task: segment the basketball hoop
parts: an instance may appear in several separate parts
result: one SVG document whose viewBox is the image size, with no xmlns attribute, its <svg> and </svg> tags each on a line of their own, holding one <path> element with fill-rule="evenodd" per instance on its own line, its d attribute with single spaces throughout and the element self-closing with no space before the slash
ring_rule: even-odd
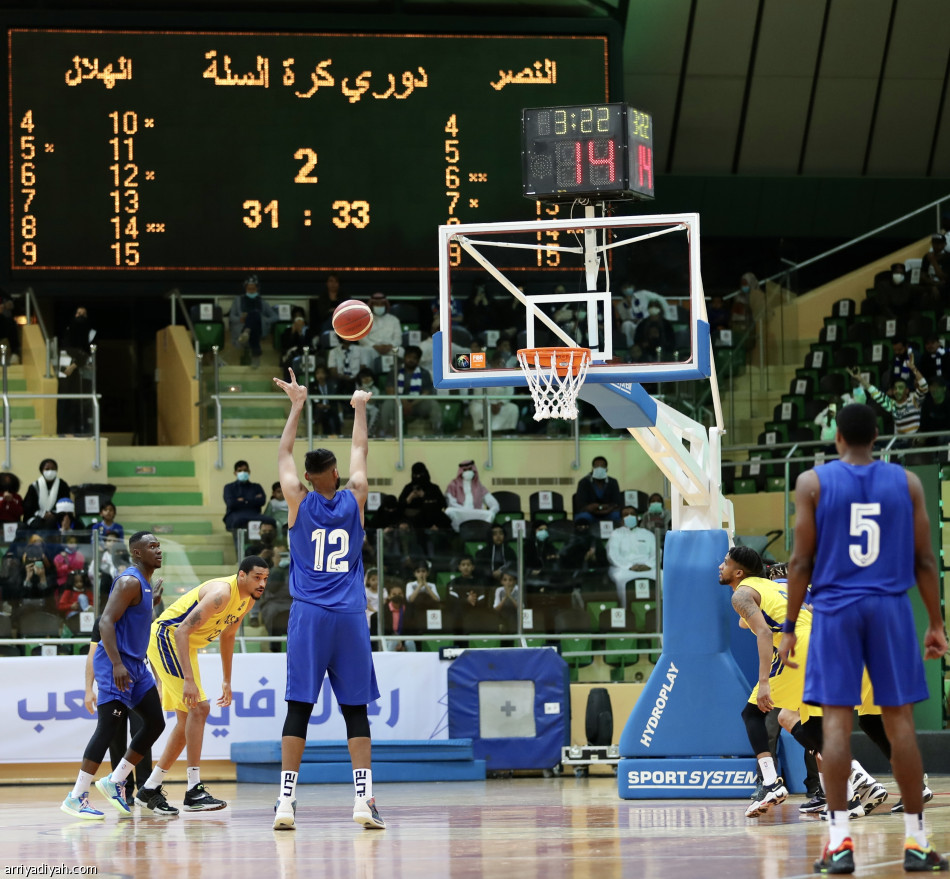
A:
<svg viewBox="0 0 950 879">
<path fill-rule="evenodd" d="M 553 418 L 576 419 L 578 415 L 576 401 L 579 390 L 586 377 L 591 358 L 591 350 L 584 348 L 547 347 L 521 349 L 517 351 L 517 358 L 524 374 L 535 404 L 534 421 Z"/>
</svg>

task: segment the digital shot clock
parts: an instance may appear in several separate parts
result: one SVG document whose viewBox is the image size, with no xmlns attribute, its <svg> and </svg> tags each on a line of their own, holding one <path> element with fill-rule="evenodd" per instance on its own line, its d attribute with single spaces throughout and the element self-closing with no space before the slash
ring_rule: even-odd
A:
<svg viewBox="0 0 950 879">
<path fill-rule="evenodd" d="M 525 197 L 546 201 L 566 201 L 583 198 L 602 200 L 639 198 L 654 198 L 652 119 L 650 114 L 624 103 L 594 103 L 587 104 L 525 109 L 522 115 L 522 190 Z"/>
</svg>

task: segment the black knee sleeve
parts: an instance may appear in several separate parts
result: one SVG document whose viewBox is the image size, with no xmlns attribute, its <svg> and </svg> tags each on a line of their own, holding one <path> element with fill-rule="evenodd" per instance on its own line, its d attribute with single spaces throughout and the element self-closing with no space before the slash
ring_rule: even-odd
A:
<svg viewBox="0 0 950 879">
<path fill-rule="evenodd" d="M 88 743 L 83 755 L 84 760 L 88 760 L 98 764 L 102 762 L 112 740 L 119 729 L 125 730 L 128 708 L 118 700 L 97 705 L 98 720 L 96 730 Z"/>
<path fill-rule="evenodd" d="M 769 742 L 765 715 L 754 703 L 747 703 L 741 714 L 743 720 L 745 724 L 749 741 L 756 755 L 769 752 Z"/>
<path fill-rule="evenodd" d="M 812 716 L 806 722 L 802 724 L 802 733 L 805 739 L 812 744 L 804 746 L 820 754 L 823 746 L 823 724 L 821 716 Z"/>
<path fill-rule="evenodd" d="M 822 743 L 821 728 L 817 728 L 813 725 L 811 719 L 804 725 L 799 721 L 789 732 L 797 742 L 807 751 L 816 751 L 820 753 Z"/>
<path fill-rule="evenodd" d="M 340 707 L 345 721 L 348 739 L 359 737 L 370 737 L 370 728 L 366 705 L 341 705 Z"/>
<path fill-rule="evenodd" d="M 309 721 L 313 708 L 313 704 L 297 701 L 287 700 L 287 712 L 282 732 L 282 736 L 300 737 L 306 741 Z"/>
<path fill-rule="evenodd" d="M 891 757 L 891 746 L 886 734 L 883 722 L 881 715 L 864 714 L 864 715 L 859 714 L 858 719 L 860 728 L 878 747 L 889 761 Z"/>
<path fill-rule="evenodd" d="M 129 751 L 144 756 L 165 729 L 165 719 L 157 689 L 153 687 L 133 709 L 142 722 L 142 726 L 134 733 L 129 746 Z"/>
</svg>

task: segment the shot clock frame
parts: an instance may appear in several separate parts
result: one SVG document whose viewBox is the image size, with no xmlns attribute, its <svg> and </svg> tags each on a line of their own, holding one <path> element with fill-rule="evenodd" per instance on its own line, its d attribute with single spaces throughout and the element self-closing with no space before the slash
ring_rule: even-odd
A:
<svg viewBox="0 0 950 879">
<path fill-rule="evenodd" d="M 522 187 L 524 196 L 542 201 L 569 201 L 586 198 L 599 200 L 650 199 L 654 197 L 652 118 L 649 113 L 622 102 L 524 109 L 522 119 Z"/>
</svg>

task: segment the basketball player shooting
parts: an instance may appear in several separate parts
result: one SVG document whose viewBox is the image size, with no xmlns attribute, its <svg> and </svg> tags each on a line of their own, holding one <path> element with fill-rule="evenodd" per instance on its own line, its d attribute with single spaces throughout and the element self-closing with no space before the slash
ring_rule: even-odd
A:
<svg viewBox="0 0 950 879">
<path fill-rule="evenodd" d="M 353 820 L 367 829 L 385 829 L 372 793 L 371 743 L 367 704 L 379 698 L 367 623 L 362 554 L 365 505 L 368 493 L 366 404 L 372 394 L 363 390 L 355 391 L 350 401 L 354 414 L 348 484 L 341 490 L 335 454 L 326 449 L 310 450 L 304 458 L 305 478 L 312 491 L 299 481 L 292 449 L 308 392 L 289 370 L 291 382 L 273 379 L 292 401 L 290 411 L 280 442 L 278 457 L 279 478 L 288 509 L 290 556 L 289 582 L 292 598 L 287 641 L 287 713 L 282 732 L 282 771 L 273 827 L 277 831 L 295 829 L 295 790 L 307 734 L 309 720 L 326 673 L 343 715 L 355 786 Z"/>
</svg>

